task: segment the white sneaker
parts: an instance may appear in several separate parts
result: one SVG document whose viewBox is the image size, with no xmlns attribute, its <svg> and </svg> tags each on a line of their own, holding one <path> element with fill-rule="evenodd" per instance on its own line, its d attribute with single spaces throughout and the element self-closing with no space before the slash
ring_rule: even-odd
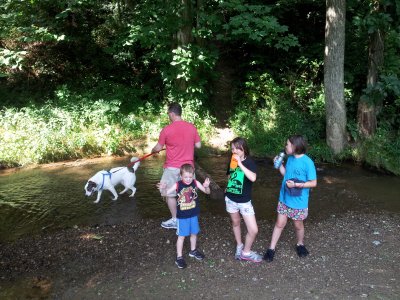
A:
<svg viewBox="0 0 400 300">
<path fill-rule="evenodd" d="M 171 218 L 171 219 L 168 220 L 161 223 L 161 227 L 168 229 L 177 229 L 177 223 L 176 219 Z"/>
<path fill-rule="evenodd" d="M 241 260 L 241 253 L 244 247 L 244 246 L 242 243 L 241 245 L 236 247 L 235 255 L 235 259 L 237 260 Z"/>
<path fill-rule="evenodd" d="M 248 255 L 244 255 L 242 250 L 241 257 L 240 255 L 241 260 L 245 260 L 253 262 L 258 263 L 262 261 L 262 256 L 258 254 L 255 252 L 251 251 Z"/>
</svg>

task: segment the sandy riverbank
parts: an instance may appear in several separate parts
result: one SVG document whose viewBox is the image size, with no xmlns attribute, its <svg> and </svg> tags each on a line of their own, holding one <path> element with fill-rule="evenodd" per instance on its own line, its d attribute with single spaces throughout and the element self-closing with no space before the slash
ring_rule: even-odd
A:
<svg viewBox="0 0 400 300">
<path fill-rule="evenodd" d="M 181 270 L 176 268 L 174 261 L 176 236 L 174 230 L 164 230 L 159 225 L 161 220 L 148 220 L 111 226 L 72 228 L 31 238 L 24 238 L 12 243 L 0 243 L 0 299 L 163 299 L 170 298 L 219 299 L 223 298 L 236 299 L 357 299 L 361 298 L 380 299 L 400 299 L 400 241 L 399 237 L 400 215 L 384 213 L 350 213 L 340 216 L 334 216 L 322 221 L 309 220 L 306 224 L 306 240 L 310 253 L 309 257 L 301 259 L 296 255 L 294 248 L 295 241 L 292 223 L 288 225 L 281 238 L 274 262 L 256 264 L 233 260 L 234 243 L 229 219 L 201 214 L 202 231 L 199 237 L 199 247 L 207 256 L 201 263 L 187 258 L 188 268 Z M 272 221 L 259 221 L 259 235 L 253 249 L 262 253 L 268 243 L 274 225 Z"/>
</svg>

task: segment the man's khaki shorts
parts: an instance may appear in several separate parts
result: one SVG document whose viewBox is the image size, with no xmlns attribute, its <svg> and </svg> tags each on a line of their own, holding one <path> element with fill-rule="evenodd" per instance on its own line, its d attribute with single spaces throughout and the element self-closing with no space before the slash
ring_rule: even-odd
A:
<svg viewBox="0 0 400 300">
<path fill-rule="evenodd" d="M 176 197 L 176 190 L 175 190 L 171 193 L 168 195 L 166 195 L 166 191 L 173 185 L 177 183 L 176 182 L 180 180 L 180 168 L 168 167 L 169 168 L 164 168 L 163 174 L 161 179 L 161 183 L 166 183 L 167 185 L 166 189 L 161 190 L 161 196 L 166 197 Z M 196 177 L 194 173 L 194 175 L 194 180 Z"/>
<path fill-rule="evenodd" d="M 168 195 L 166 195 L 166 191 L 170 189 L 180 178 L 180 169 L 178 168 L 169 167 L 164 169 L 163 174 L 161 179 L 161 183 L 166 183 L 167 185 L 165 189 L 161 190 L 161 196 L 166 197 L 174 197 L 177 195 L 175 190 L 171 193 Z"/>
</svg>

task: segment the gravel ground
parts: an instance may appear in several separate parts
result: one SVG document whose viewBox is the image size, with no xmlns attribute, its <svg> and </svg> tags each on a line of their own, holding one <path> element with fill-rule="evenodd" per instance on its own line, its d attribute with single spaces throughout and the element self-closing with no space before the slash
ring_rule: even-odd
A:
<svg viewBox="0 0 400 300">
<path fill-rule="evenodd" d="M 202 214 L 200 218 L 202 231 L 199 236 L 198 248 L 205 253 L 206 259 L 200 262 L 187 257 L 188 268 L 181 270 L 174 265 L 176 236 L 175 231 L 160 228 L 160 220 L 147 220 L 111 226 L 77 227 L 43 235 L 0 244 L 0 299 L 164 299 L 172 297 L 179 299 L 187 298 L 200 299 L 222 298 L 235 299 L 384 299 L 400 299 L 400 241 L 399 237 L 400 215 L 380 212 L 370 213 L 359 213 L 349 212 L 340 216 L 332 216 L 322 221 L 306 220 L 306 243 L 311 255 L 305 258 L 299 258 L 294 251 L 295 236 L 292 223 L 288 223 L 279 242 L 274 262 L 270 263 L 264 261 L 259 264 L 234 260 L 233 254 L 235 246 L 228 217 L 218 217 Z M 268 244 L 275 223 L 271 221 L 258 221 L 259 233 L 253 249 L 262 253 Z M 185 250 L 188 251 L 189 243 L 185 240 Z"/>
</svg>

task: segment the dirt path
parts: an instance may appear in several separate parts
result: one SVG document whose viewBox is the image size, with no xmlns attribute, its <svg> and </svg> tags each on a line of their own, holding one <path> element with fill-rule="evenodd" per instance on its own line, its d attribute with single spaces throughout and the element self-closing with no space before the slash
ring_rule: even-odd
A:
<svg viewBox="0 0 400 300">
<path fill-rule="evenodd" d="M 174 230 L 164 230 L 159 225 L 160 220 L 145 220 L 135 223 L 89 228 L 72 228 L 34 238 L 21 239 L 14 243 L 0 244 L 0 299 L 164 299 L 168 298 L 221 299 L 358 299 L 362 298 L 379 299 L 400 299 L 399 271 L 400 253 L 400 240 L 398 234 L 400 227 L 400 216 L 381 213 L 348 213 L 342 216 L 333 216 L 323 221 L 313 221 L 311 217 L 306 223 L 306 235 L 310 256 L 302 259 L 298 258 L 294 250 L 294 237 L 293 226 L 289 224 L 282 236 L 274 262 L 256 264 L 233 260 L 234 243 L 228 218 L 201 215 L 201 233 L 199 237 L 199 247 L 207 255 L 203 262 L 191 261 L 187 256 L 188 268 L 183 270 L 177 269 L 174 263 L 176 236 Z M 274 225 L 272 220 L 259 222 L 259 233 L 254 249 L 261 252 L 268 243 Z"/>
</svg>

